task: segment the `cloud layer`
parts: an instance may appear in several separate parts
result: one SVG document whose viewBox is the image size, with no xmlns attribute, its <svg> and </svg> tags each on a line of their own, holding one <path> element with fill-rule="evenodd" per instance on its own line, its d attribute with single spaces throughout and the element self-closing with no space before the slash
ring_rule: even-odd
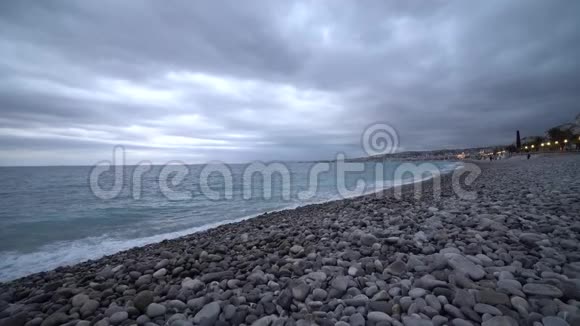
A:
<svg viewBox="0 0 580 326">
<path fill-rule="evenodd" d="M 541 134 L 548 127 L 573 120 L 580 109 L 580 23 L 577 18 L 580 8 L 578 1 L 364 1 L 193 1 L 147 1 L 9 1 L 0 5 L 0 165 L 87 164 L 110 158 L 114 144 L 127 147 L 129 164 L 146 158 L 160 164 L 172 159 L 196 163 L 209 161 L 292 160 L 332 158 L 337 151 L 361 156 L 359 142 L 363 127 L 378 121 L 387 122 L 399 131 L 401 150 L 414 150 L 489 145 L 512 142 L 517 128 L 524 135 Z"/>
</svg>

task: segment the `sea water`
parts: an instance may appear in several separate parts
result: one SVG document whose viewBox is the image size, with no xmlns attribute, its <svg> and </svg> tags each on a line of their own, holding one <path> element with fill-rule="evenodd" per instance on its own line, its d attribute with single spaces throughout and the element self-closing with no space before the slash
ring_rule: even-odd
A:
<svg viewBox="0 0 580 326">
<path fill-rule="evenodd" d="M 310 172 L 315 163 L 283 163 L 289 172 L 289 179 L 285 179 L 279 174 L 272 174 L 271 193 L 267 193 L 260 173 L 255 174 L 249 186 L 243 175 L 249 165 L 243 164 L 227 165 L 231 175 L 230 184 L 225 183 L 226 177 L 217 173 L 211 174 L 207 183 L 215 193 L 224 193 L 219 199 L 206 197 L 200 187 L 200 177 L 203 165 L 186 165 L 188 173 L 180 183 L 160 182 L 160 175 L 165 166 L 154 166 L 135 181 L 135 166 L 123 166 L 123 186 L 119 194 L 109 199 L 99 198 L 90 187 L 91 166 L 44 167 L 0 167 L 0 281 L 6 281 L 34 273 L 97 258 L 131 248 L 161 241 L 208 229 L 223 224 L 238 221 L 271 211 L 338 199 L 349 196 L 377 191 L 395 184 L 416 181 L 410 175 L 401 180 L 393 180 L 396 170 L 402 162 L 363 162 L 363 171 L 347 172 L 342 182 L 337 172 L 336 163 L 329 163 L 330 171 L 317 174 L 314 182 Z M 449 172 L 458 165 L 451 162 L 430 162 L 442 172 Z M 343 182 L 347 189 L 354 189 L 358 181 L 366 186 L 359 192 L 346 193 L 340 191 L 339 184 Z M 168 184 L 171 191 L 190 195 L 175 199 L 161 189 Z M 112 174 L 104 176 L 104 188 L 112 181 Z M 231 190 L 230 197 L 226 196 L 226 189 Z M 251 189 L 251 197 L 246 191 Z M 137 188 L 134 181 L 140 182 Z"/>
</svg>

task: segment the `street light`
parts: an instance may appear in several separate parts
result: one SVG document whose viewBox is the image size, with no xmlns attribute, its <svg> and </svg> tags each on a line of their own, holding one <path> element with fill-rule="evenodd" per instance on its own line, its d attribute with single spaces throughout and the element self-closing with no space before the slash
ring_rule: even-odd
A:
<svg viewBox="0 0 580 326">
<path fill-rule="evenodd" d="M 550 146 L 551 144 L 551 142 L 547 142 L 547 146 Z"/>
<path fill-rule="evenodd" d="M 535 148 L 535 144 L 534 146 L 532 143 L 531 148 Z"/>
<path fill-rule="evenodd" d="M 565 141 L 564 139 L 564 143 L 568 143 L 568 142 L 567 138 Z"/>
<path fill-rule="evenodd" d="M 528 146 L 525 146 L 526 151 L 528 148 Z"/>
<path fill-rule="evenodd" d="M 541 146 L 544 147 L 546 145 L 543 143 L 541 143 Z"/>
<path fill-rule="evenodd" d="M 555 141 L 556 146 L 558 144 L 560 143 L 557 141 Z"/>
</svg>

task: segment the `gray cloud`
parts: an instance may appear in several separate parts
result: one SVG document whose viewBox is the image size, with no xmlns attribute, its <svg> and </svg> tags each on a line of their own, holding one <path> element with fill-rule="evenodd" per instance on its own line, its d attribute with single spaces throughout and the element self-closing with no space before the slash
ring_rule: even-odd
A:
<svg viewBox="0 0 580 326">
<path fill-rule="evenodd" d="M 160 163 L 173 159 L 200 162 L 216 159 L 237 162 L 255 159 L 325 159 L 340 151 L 360 156 L 359 137 L 365 125 L 384 120 L 399 130 L 402 150 L 413 150 L 490 145 L 512 142 L 517 128 L 525 135 L 540 134 L 553 125 L 571 121 L 579 111 L 580 55 L 578 14 L 580 3 L 573 1 L 537 1 L 453 1 L 368 1 L 363 4 L 353 1 L 251 1 L 173 2 L 169 5 L 159 1 L 21 1 L 0 3 L 0 136 L 0 165 L 41 164 L 90 164 L 110 157 L 113 145 L 119 144 L 127 147 L 130 163 L 145 159 Z"/>
</svg>

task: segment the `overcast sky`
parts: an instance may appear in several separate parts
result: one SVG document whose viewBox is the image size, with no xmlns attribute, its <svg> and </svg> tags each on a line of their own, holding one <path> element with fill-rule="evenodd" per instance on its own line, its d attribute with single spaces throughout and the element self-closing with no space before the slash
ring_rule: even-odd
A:
<svg viewBox="0 0 580 326">
<path fill-rule="evenodd" d="M 50 1 L 0 1 L 0 165 L 50 165 L 91 164 L 111 157 L 113 145 L 125 145 L 129 164 L 146 158 L 158 164 L 177 159 L 196 164 L 218 159 L 233 162 L 253 160 L 294 160 L 332 158 L 338 150 L 353 156 L 362 155 L 359 143 L 364 127 L 377 121 L 387 122 L 399 131 L 400 151 L 489 145 L 514 142 L 516 128 L 525 136 L 542 133 L 549 127 L 571 121 L 580 111 L 580 1 L 382 1 Z"/>
</svg>

